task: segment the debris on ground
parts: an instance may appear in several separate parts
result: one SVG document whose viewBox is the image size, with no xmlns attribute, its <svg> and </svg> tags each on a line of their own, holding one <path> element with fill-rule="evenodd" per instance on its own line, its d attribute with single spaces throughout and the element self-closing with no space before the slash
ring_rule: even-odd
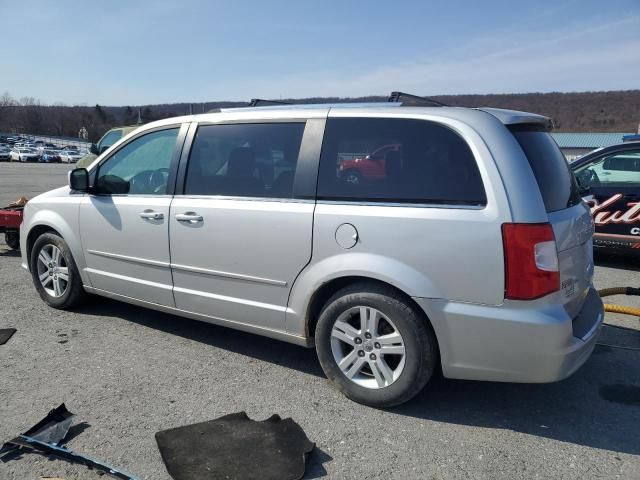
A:
<svg viewBox="0 0 640 480">
<path fill-rule="evenodd" d="M 251 420 L 244 411 L 220 417 L 214 420 L 167 430 L 156 433 L 156 441 L 167 470 L 174 480 L 232 480 L 236 479 L 249 480 L 257 479 L 266 480 L 298 480 L 304 476 L 308 454 L 314 449 L 315 444 L 310 441 L 301 427 L 290 418 L 283 419 L 276 414 L 264 421 Z"/>
<path fill-rule="evenodd" d="M 49 412 L 42 420 L 23 433 L 5 443 L 0 449 L 0 461 L 5 462 L 20 459 L 22 452 L 35 452 L 60 458 L 72 463 L 80 464 L 123 480 L 136 480 L 136 478 L 102 462 L 75 452 L 64 447 L 65 440 L 70 429 L 75 415 L 68 411 L 64 403 Z"/>
<path fill-rule="evenodd" d="M 14 328 L 7 328 L 5 329 L 0 329 L 0 345 L 2 345 L 8 342 L 8 341 L 13 335 L 17 330 Z"/>
</svg>

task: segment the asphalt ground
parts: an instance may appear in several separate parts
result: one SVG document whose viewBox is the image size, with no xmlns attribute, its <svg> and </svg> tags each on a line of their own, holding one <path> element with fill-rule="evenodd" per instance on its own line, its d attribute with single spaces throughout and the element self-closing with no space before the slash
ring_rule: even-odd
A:
<svg viewBox="0 0 640 480">
<path fill-rule="evenodd" d="M 20 258 L 0 241 L 0 328 L 15 327 L 18 331 L 0 350 L 0 442 L 28 428 L 63 401 L 80 422 L 68 447 L 119 467 L 143 479 L 169 480 L 154 440 L 155 432 L 245 410 L 252 419 L 263 420 L 275 413 L 297 421 L 317 447 L 311 457 L 305 478 L 356 479 L 591 479 L 640 479 L 640 320 L 607 313 L 606 321 L 616 326 L 604 326 L 597 349 L 585 366 L 569 379 L 554 384 L 530 385 L 446 380 L 438 376 L 410 403 L 389 411 L 370 409 L 347 400 L 327 383 L 312 350 L 224 328 L 143 309 L 97 297 L 77 312 L 62 312 L 47 307 L 34 291 L 29 275 L 19 267 Z M 0 164 L 0 204 L 65 184 L 69 165 Z M 48 476 L 69 479 L 94 479 L 100 476 L 86 468 L 32 453 L 0 465 L 0 479 L 25 480 Z M 598 256 L 596 287 L 640 285 L 640 261 L 621 255 Z M 639 298 L 611 297 L 610 301 L 640 306 Z"/>
</svg>

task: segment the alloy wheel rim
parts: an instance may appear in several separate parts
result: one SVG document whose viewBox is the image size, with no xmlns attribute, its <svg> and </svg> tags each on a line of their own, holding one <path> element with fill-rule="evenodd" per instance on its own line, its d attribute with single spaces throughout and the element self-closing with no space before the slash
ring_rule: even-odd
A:
<svg viewBox="0 0 640 480">
<path fill-rule="evenodd" d="M 344 375 L 351 381 L 360 386 L 371 389 L 379 389 L 387 387 L 394 383 L 400 376 L 405 366 L 406 354 L 404 341 L 398 329 L 391 319 L 375 308 L 366 306 L 357 306 L 349 309 L 342 313 L 335 322 L 331 332 L 331 348 L 336 364 Z"/>
<path fill-rule="evenodd" d="M 63 255 L 58 247 L 52 244 L 47 244 L 41 248 L 38 255 L 37 270 L 38 277 L 41 284 L 46 293 L 52 297 L 57 298 L 63 296 L 68 287 L 69 281 L 69 273 L 68 266 Z"/>
</svg>

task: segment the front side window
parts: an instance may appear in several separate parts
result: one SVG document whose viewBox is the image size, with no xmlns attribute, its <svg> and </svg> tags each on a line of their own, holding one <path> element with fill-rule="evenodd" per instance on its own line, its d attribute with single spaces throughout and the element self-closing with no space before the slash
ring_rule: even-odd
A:
<svg viewBox="0 0 640 480">
<path fill-rule="evenodd" d="M 229 196 L 291 198 L 293 193 L 293 182 L 305 123 L 265 123 L 257 124 L 207 125 L 198 127 L 189 158 L 184 190 L 185 195 L 216 195 Z"/>
<path fill-rule="evenodd" d="M 623 187 L 630 184 L 640 185 L 640 150 L 631 150 L 612 154 L 601 157 L 576 170 L 576 178 L 581 189 L 584 193 L 594 187 L 604 186 L 617 187 Z"/>
<path fill-rule="evenodd" d="M 95 184 L 98 193 L 113 194 L 130 194 L 163 195 L 168 193 L 168 181 L 172 160 L 175 150 L 179 128 L 174 128 L 154 132 L 135 138 L 110 156 L 99 168 Z"/>
<path fill-rule="evenodd" d="M 354 201 L 371 201 L 411 203 L 471 205 L 486 205 L 486 195 L 476 161 L 467 143 L 457 134 L 447 127 L 433 122 L 409 119 L 369 118 L 335 118 L 327 121 L 321 156 L 317 195 L 319 199 Z"/>
</svg>

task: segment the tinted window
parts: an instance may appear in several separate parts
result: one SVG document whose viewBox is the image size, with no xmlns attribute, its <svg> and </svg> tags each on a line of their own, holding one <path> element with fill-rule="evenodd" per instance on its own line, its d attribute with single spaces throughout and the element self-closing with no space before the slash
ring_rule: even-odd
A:
<svg viewBox="0 0 640 480">
<path fill-rule="evenodd" d="M 449 128 L 432 122 L 406 119 L 384 119 L 339 118 L 328 120 L 322 149 L 317 198 L 325 199 L 477 205 L 486 205 L 486 196 L 475 158 L 464 140 Z"/>
<path fill-rule="evenodd" d="M 605 186 L 618 186 L 623 187 L 629 184 L 640 185 L 640 150 L 638 151 L 627 151 L 608 155 L 599 158 L 576 170 L 576 177 L 582 190 L 587 191 L 592 187 Z"/>
<path fill-rule="evenodd" d="M 175 128 L 146 134 L 131 141 L 118 150 L 105 161 L 99 168 L 96 182 L 96 186 L 100 193 L 125 194 L 167 194 L 170 169 L 179 129 Z"/>
<path fill-rule="evenodd" d="M 211 195 L 292 198 L 294 176 L 305 123 L 274 123 L 263 124 L 206 125 L 198 128 L 190 154 L 185 184 L 185 195 Z"/>
<path fill-rule="evenodd" d="M 545 131 L 532 129 L 525 126 L 510 128 L 524 152 L 535 175 L 547 212 L 551 212 L 567 208 L 577 204 L 581 201 L 576 182 L 564 156 L 551 136 Z"/>
</svg>

